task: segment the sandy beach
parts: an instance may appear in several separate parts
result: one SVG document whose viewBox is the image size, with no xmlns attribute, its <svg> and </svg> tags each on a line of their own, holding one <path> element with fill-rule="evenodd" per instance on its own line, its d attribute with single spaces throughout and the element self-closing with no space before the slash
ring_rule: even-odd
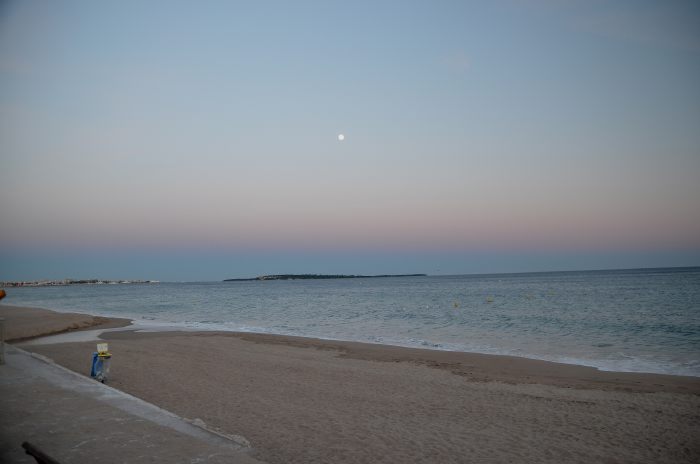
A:
<svg viewBox="0 0 700 464">
<path fill-rule="evenodd" d="M 436 351 L 280 336 L 223 332 L 136 332 L 127 330 L 102 334 L 114 356 L 109 384 L 184 417 L 201 419 L 222 431 L 243 436 L 250 441 L 256 458 L 272 463 L 373 462 L 557 462 L 649 462 L 700 462 L 700 379 L 693 377 L 604 372 L 592 368 L 501 356 Z M 87 374 L 94 342 L 25 346 L 75 371 Z M 0 306 L 10 334 L 15 323 L 23 327 L 21 334 L 38 334 L 48 319 L 46 310 L 19 311 Z M 51 332 L 60 331 L 61 320 L 69 328 L 78 323 L 75 314 L 52 313 Z M 119 320 L 99 323 L 124 324 Z"/>
</svg>

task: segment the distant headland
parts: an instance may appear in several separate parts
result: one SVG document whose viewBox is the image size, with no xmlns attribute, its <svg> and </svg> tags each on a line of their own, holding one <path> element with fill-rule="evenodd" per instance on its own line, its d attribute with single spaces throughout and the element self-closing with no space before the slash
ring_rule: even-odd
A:
<svg viewBox="0 0 700 464">
<path fill-rule="evenodd" d="M 159 281 L 153 280 L 112 280 L 90 279 L 64 279 L 60 280 L 23 281 L 16 281 L 0 282 L 0 287 L 33 287 L 56 286 L 61 286 L 83 284 L 113 284 L 136 284 L 159 283 Z"/>
<path fill-rule="evenodd" d="M 255 281 L 280 280 L 309 280 L 332 279 L 343 279 L 366 278 L 378 278 L 401 277 L 423 277 L 428 275 L 426 274 L 394 274 L 372 275 L 346 275 L 324 274 L 280 274 L 278 275 L 266 275 L 250 278 L 244 278 L 224 279 L 223 282 Z"/>
</svg>

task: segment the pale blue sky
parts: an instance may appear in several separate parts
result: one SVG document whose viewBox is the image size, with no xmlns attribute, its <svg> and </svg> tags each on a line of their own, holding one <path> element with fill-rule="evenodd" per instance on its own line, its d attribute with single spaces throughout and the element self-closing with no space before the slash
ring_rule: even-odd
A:
<svg viewBox="0 0 700 464">
<path fill-rule="evenodd" d="M 513 1 L 485 2 L 4 2 L 0 7 L 0 279 L 115 277 L 198 280 L 283 272 L 413 272 L 446 273 L 653 266 L 700 265 L 700 4 L 691 2 Z"/>
</svg>

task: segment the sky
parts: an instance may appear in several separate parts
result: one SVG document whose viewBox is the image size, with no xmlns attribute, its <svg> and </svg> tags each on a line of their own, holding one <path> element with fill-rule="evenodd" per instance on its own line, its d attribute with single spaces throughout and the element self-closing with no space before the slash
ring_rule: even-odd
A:
<svg viewBox="0 0 700 464">
<path fill-rule="evenodd" d="M 166 280 L 208 280 L 280 273 L 413 273 L 450 274 L 700 265 L 700 3 L 691 1 L 502 0 L 490 1 L 358 1 L 46 2 L 29 0 L 0 2 L 0 280 L 83 278 L 135 278 Z"/>
</svg>

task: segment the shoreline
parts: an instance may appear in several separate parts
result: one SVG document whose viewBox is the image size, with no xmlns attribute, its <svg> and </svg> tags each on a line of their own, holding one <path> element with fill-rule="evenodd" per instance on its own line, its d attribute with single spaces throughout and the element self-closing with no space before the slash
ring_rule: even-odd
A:
<svg viewBox="0 0 700 464">
<path fill-rule="evenodd" d="M 175 323 L 159 322 L 148 319 L 129 319 L 110 316 L 99 316 L 82 313 L 66 313 L 59 311 L 42 308 L 31 308 L 44 310 L 60 314 L 78 314 L 115 322 L 75 329 L 70 329 L 43 335 L 36 335 L 22 339 L 22 341 L 76 331 L 107 329 L 134 326 L 137 331 L 148 333 L 162 332 L 205 333 L 216 333 L 275 337 L 316 340 L 327 343 L 353 343 L 391 348 L 443 353 L 459 353 L 470 355 L 504 357 L 518 360 L 533 361 L 586 368 L 602 372 L 629 374 L 652 375 L 691 378 L 700 380 L 700 374 L 696 375 L 683 373 L 635 369 L 617 369 L 608 365 L 603 361 L 591 360 L 566 356 L 549 355 L 517 354 L 482 351 L 472 351 L 442 347 L 435 343 L 430 346 L 421 346 L 409 344 L 389 343 L 376 341 L 354 340 L 308 335 L 297 335 L 285 333 L 234 329 L 215 327 L 190 327 L 183 323 Z"/>
<path fill-rule="evenodd" d="M 0 305 L 0 317 L 6 318 L 6 342 L 18 343 L 72 332 L 124 329 L 102 333 L 97 336 L 105 340 L 125 340 L 142 337 L 158 338 L 175 336 L 198 337 L 230 337 L 257 344 L 276 345 L 337 352 L 339 358 L 395 363 L 404 362 L 445 370 L 473 381 L 482 382 L 496 381 L 513 384 L 542 384 L 570 388 L 618 389 L 642 392 L 670 391 L 700 395 L 700 377 L 658 373 L 603 370 L 589 365 L 566 363 L 511 355 L 442 350 L 376 343 L 243 331 L 183 329 L 176 326 L 166 327 L 151 326 L 146 322 L 142 324 L 129 319 L 99 316 L 84 313 L 62 312 L 41 308 Z M 42 324 L 30 323 L 33 327 L 27 331 L 27 319 L 34 319 L 41 316 Z M 23 326 L 18 330 L 11 327 L 18 322 Z M 8 310 L 15 313 L 14 323 L 12 315 L 8 318 Z M 18 321 L 17 313 L 24 313 Z M 79 343 L 70 341 L 58 343 Z"/>
<path fill-rule="evenodd" d="M 246 335 L 256 335 L 276 337 L 284 337 L 314 340 L 327 343 L 351 343 L 392 348 L 424 351 L 429 352 L 455 353 L 460 354 L 512 358 L 518 360 L 534 361 L 593 369 L 602 372 L 629 374 L 672 376 L 700 379 L 700 373 L 696 375 L 677 373 L 637 370 L 623 370 L 596 365 L 596 361 L 569 357 L 551 355 L 549 360 L 546 355 L 521 355 L 496 352 L 472 351 L 437 347 L 439 343 L 428 346 L 419 346 L 408 344 L 390 343 L 371 341 L 364 341 L 315 336 L 297 335 L 273 332 L 261 332 L 242 330 L 213 328 L 209 329 L 174 325 L 165 325 L 163 330 L 156 329 L 152 332 L 163 331 L 200 332 L 207 333 L 219 332 Z M 144 326 L 149 327 L 147 321 Z"/>
</svg>

